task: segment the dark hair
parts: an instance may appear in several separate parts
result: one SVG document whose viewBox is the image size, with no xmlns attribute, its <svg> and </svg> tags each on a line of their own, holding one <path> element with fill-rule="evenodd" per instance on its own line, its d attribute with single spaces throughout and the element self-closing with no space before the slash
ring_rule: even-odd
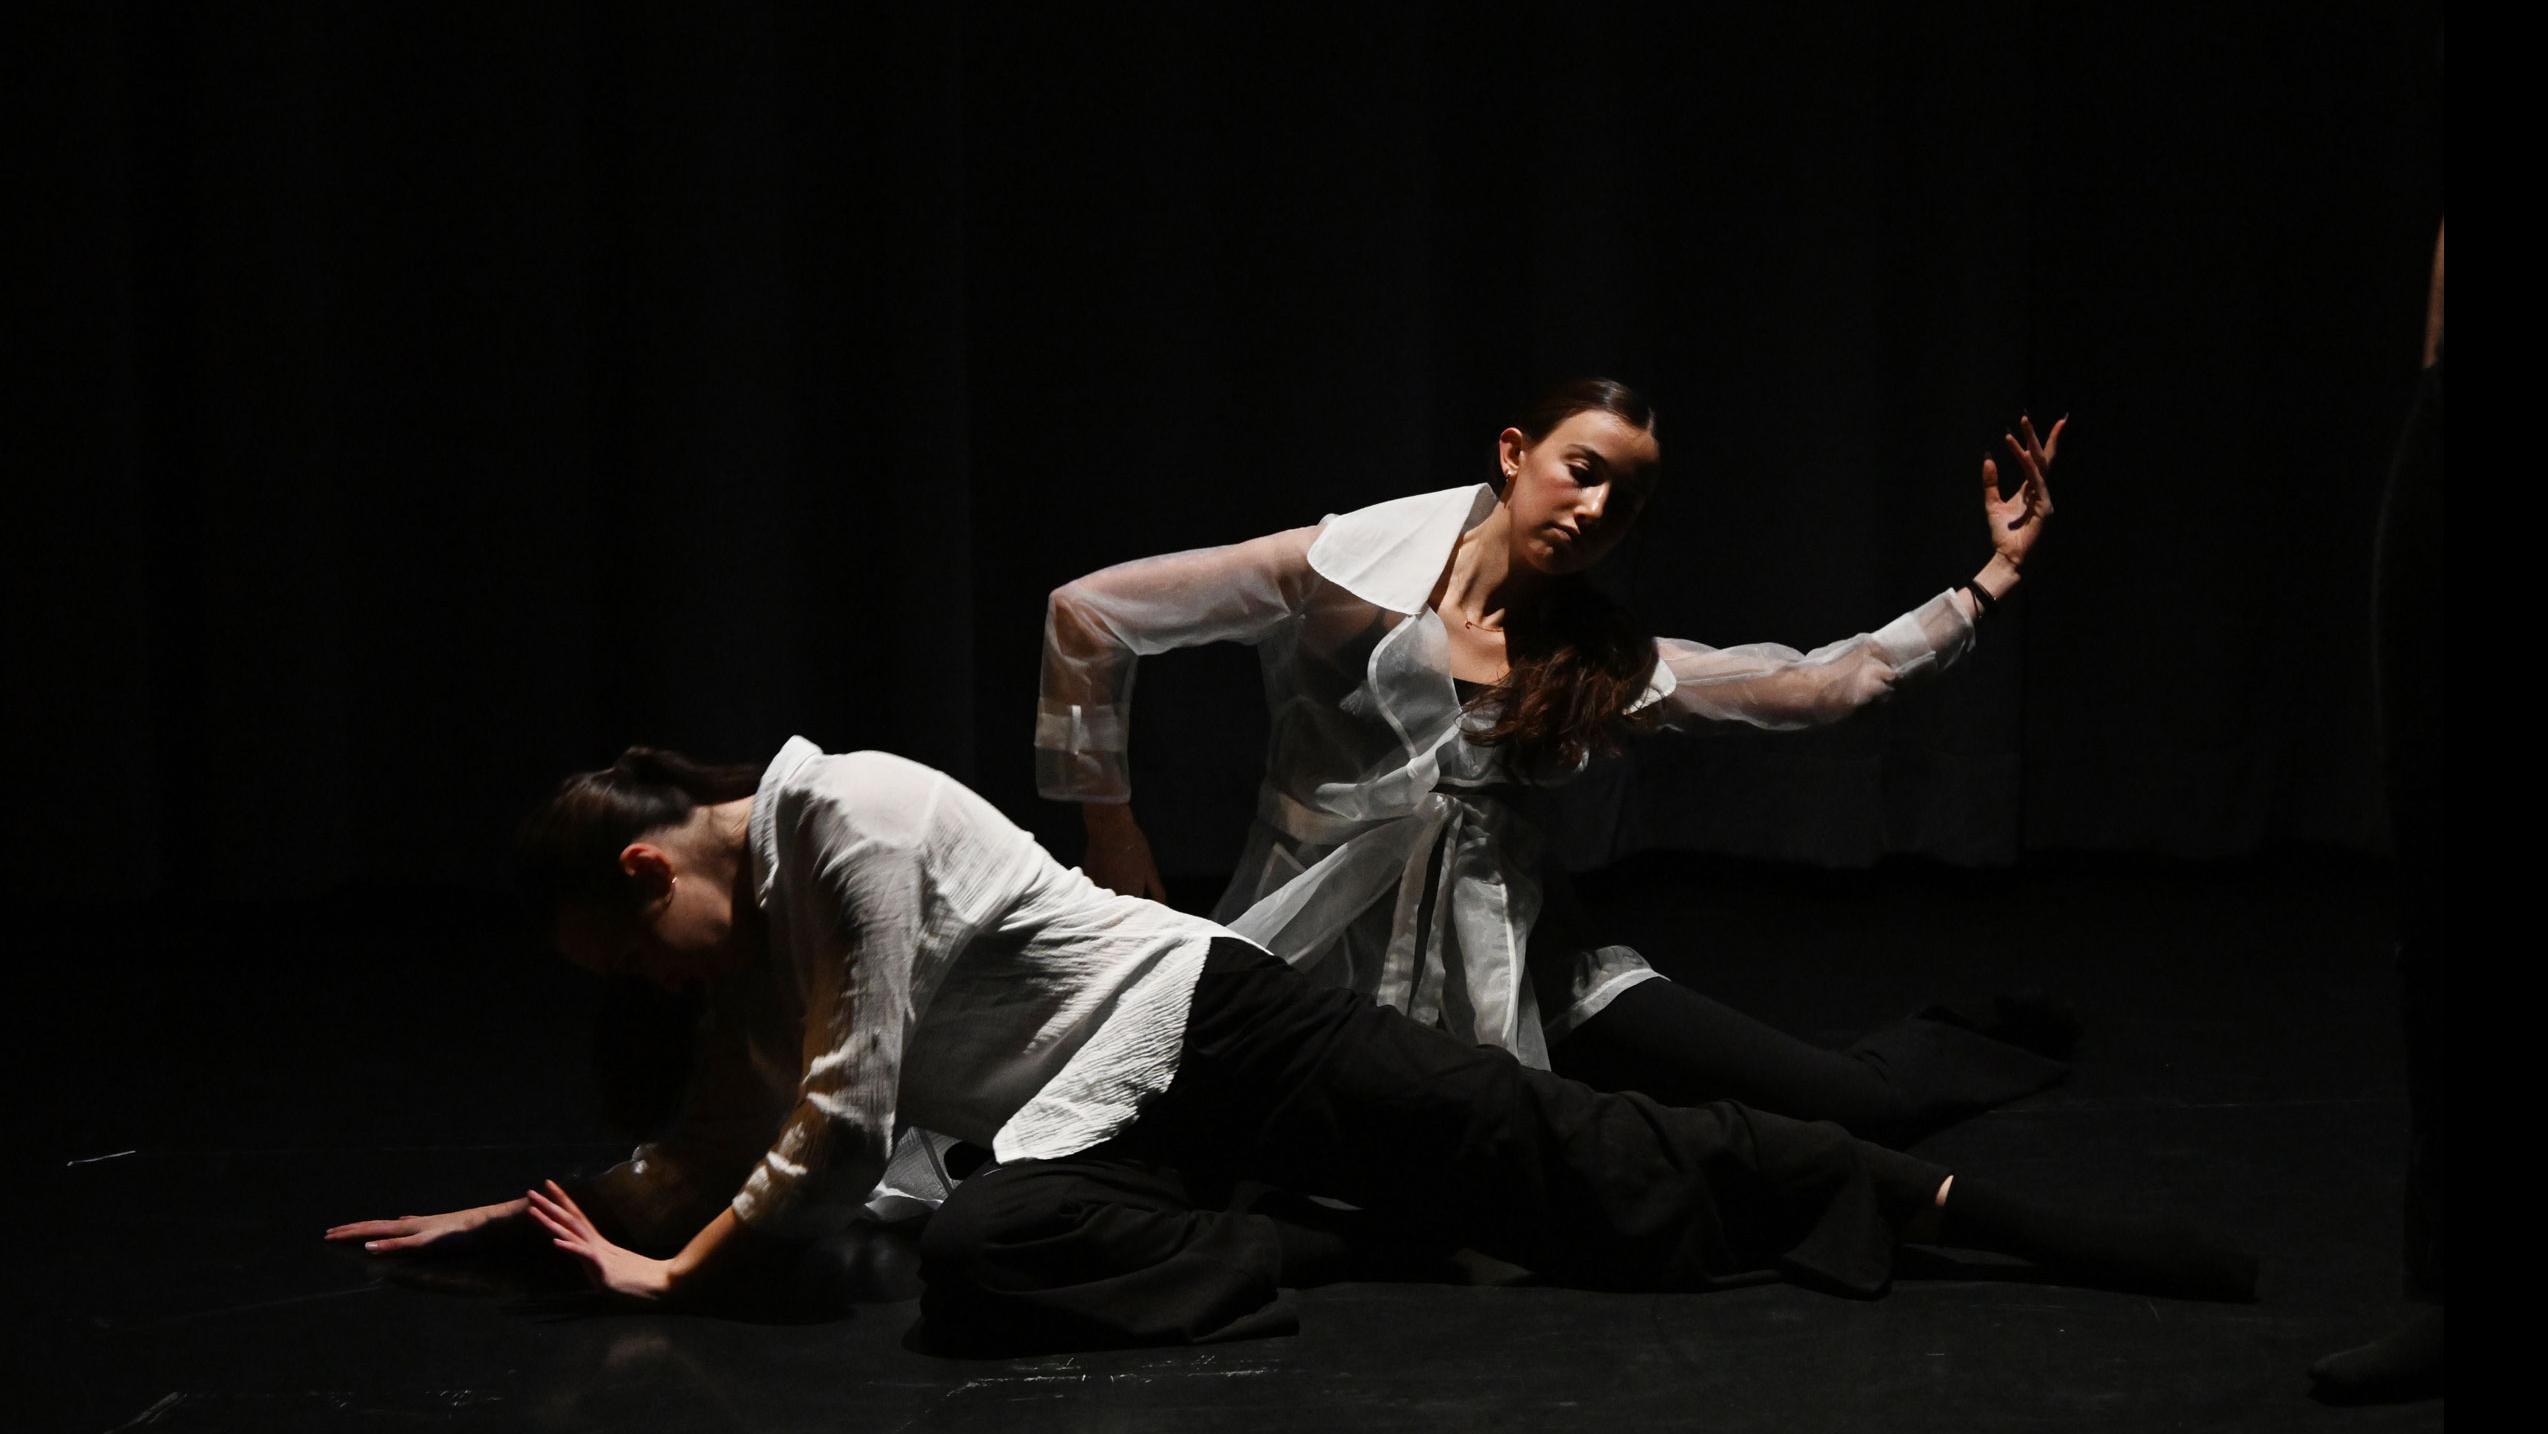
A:
<svg viewBox="0 0 2548 1434">
<path fill-rule="evenodd" d="M 1522 409 L 1510 425 L 1538 443 L 1564 421 L 1583 412 L 1604 412 L 1639 430 L 1652 434 L 1657 418 L 1649 402 L 1630 386 L 1607 378 L 1589 377 L 1564 381 L 1544 391 Z"/>
<path fill-rule="evenodd" d="M 1630 611 L 1575 574 L 1554 579 L 1540 600 L 1512 612 L 1505 625 L 1509 670 L 1503 679 L 1471 701 L 1470 708 L 1494 718 L 1473 740 L 1505 746 L 1521 773 L 1569 773 L 1595 757 L 1616 753 L 1627 730 L 1640 724 L 1627 710 L 1645 692 L 1656 659 L 1652 639 Z M 1574 415 L 1597 410 L 1651 434 L 1657 418 L 1647 399 L 1626 385 L 1606 378 L 1584 378 L 1557 384 L 1524 407 L 1512 425 L 1536 443 Z"/>
<path fill-rule="evenodd" d="M 645 834 L 686 822 L 697 808 L 751 796 L 757 790 L 760 772 L 751 766 L 703 764 L 675 751 L 631 746 L 609 768 L 569 776 L 524 821 L 516 841 L 518 890 L 532 919 L 544 922 L 570 902 L 616 909 L 632 905 L 632 892 L 619 865 L 619 852 Z"/>
<path fill-rule="evenodd" d="M 527 918 L 545 934 L 561 907 L 572 902 L 619 910 L 633 905 L 633 892 L 617 863 L 620 851 L 648 833 L 684 823 L 697 808 L 753 795 L 760 772 L 749 766 L 703 764 L 670 750 L 631 746 L 608 769 L 569 776 L 523 822 L 516 842 L 517 882 Z M 615 1133 L 635 1140 L 658 1131 L 675 1114 L 697 1058 L 703 1004 L 694 993 L 665 993 L 624 976 L 599 983 L 591 1049 L 607 1122 Z"/>
</svg>

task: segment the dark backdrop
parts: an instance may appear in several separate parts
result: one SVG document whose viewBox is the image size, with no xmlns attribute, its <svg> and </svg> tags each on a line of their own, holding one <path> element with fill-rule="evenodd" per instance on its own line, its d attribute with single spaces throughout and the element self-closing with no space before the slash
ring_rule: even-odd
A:
<svg viewBox="0 0 2548 1434">
<path fill-rule="evenodd" d="M 1029 736 L 1043 593 L 1103 562 L 1283 528 L 1386 496 L 1484 478 L 1501 415 L 1542 381 L 1597 370 L 1647 386 L 1661 407 L 1670 483 L 1618 573 L 1659 630 L 1704 641 L 1817 643 L 1876 625 L 1981 564 L 1975 461 L 2019 409 L 2077 415 L 2040 573 L 1965 671 L 1831 733 L 1656 742 L 1579 793 L 1581 858 L 1658 845 L 1849 864 L 1904 850 L 1981 863 L 2052 848 L 2238 855 L 2276 844 L 2375 842 L 2364 632 L 2370 516 L 2409 384 L 2441 177 L 2433 5 L 2319 4 L 2264 10 L 1988 3 L 1946 6 L 1280 6 L 1248 23 L 1065 7 L 92 6 L 60 13 L 8 49 L 24 162 L 21 418 L 11 439 L 9 680 L 31 787 L 10 882 L 52 896 L 294 895 L 362 883 L 495 885 L 512 819 L 552 778 L 637 738 L 756 759 L 791 731 L 944 765 L 1049 835 L 1070 823 L 1032 795 Z M 1214 651 L 1150 664 L 1134 744 L 1141 809 L 1170 871 L 1209 872 L 1235 854 L 1263 723 L 1246 654 Z"/>
</svg>

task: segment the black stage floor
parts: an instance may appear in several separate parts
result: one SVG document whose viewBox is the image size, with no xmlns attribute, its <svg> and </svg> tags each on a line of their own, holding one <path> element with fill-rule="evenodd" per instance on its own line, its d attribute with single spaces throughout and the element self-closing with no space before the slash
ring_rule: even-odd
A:
<svg viewBox="0 0 2548 1434">
<path fill-rule="evenodd" d="M 827 1324 L 769 1325 L 598 1307 L 573 1290 L 462 1266 L 392 1265 L 321 1244 L 327 1223 L 502 1199 L 535 1177 L 598 1164 L 578 978 L 557 963 L 529 960 L 481 899 L 389 892 L 289 909 L 77 913 L 28 968 L 39 987 L 32 1135 L 17 1146 L 36 1200 L 18 1284 L 32 1426 L 85 1430 L 607 1429 L 612 1430 L 1754 1430 L 2439 1429 L 2443 1406 L 2325 1409 L 2306 1397 L 2307 1361 L 2393 1320 L 2403 1110 L 2379 869 L 2335 859 L 2232 869 L 2081 867 L 1970 875 L 1917 867 L 1837 875 L 1649 857 L 1591 882 L 1586 895 L 1673 976 L 1834 1044 L 1939 995 L 2041 984 L 2074 998 L 2092 1024 L 2069 1086 L 1945 1133 L 1922 1148 L 1947 1162 L 2103 1202 L 2120 1186 L 2152 1207 L 2199 1214 L 2268 1254 L 2263 1302 L 2223 1307 L 2026 1283 L 1905 1280 L 1884 1300 L 1860 1304 L 1775 1285 L 1707 1295 L 1593 1294 L 1541 1287 L 1480 1261 L 1467 1284 L 1352 1284 L 1301 1292 L 1299 1337 L 1226 1346 L 996 1362 L 945 1361 L 906 1348 L 914 1305 L 884 1301 Z"/>
</svg>

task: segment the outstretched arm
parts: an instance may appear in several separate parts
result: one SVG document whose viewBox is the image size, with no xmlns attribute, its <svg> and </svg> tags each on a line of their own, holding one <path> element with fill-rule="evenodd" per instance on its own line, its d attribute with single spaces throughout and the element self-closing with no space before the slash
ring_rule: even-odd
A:
<svg viewBox="0 0 2548 1434">
<path fill-rule="evenodd" d="M 714 1023 L 705 1032 L 688 1078 L 686 1096 L 671 1127 L 618 1164 L 578 1184 L 579 1195 L 628 1240 L 649 1248 L 665 1248 L 696 1230 L 702 1218 L 731 1192 L 774 1129 L 784 1093 L 767 1091 L 739 1031 Z M 358 1243 L 371 1255 L 394 1255 L 458 1249 L 508 1229 L 535 1225 L 527 1199 L 518 1198 L 464 1210 L 340 1224 L 325 1231 L 329 1242 Z"/>
<path fill-rule="evenodd" d="M 649 1258 L 608 1240 L 560 1182 L 551 1179 L 519 1199 L 442 1214 L 355 1222 L 330 1228 L 325 1238 L 338 1244 L 360 1241 L 365 1251 L 379 1256 L 461 1248 L 474 1236 L 527 1221 L 548 1232 L 554 1245 L 577 1259 L 598 1289 L 647 1301 L 686 1298 L 717 1288 L 727 1275 L 749 1263 L 745 1253 L 754 1243 L 729 1206 L 669 1259 Z"/>
<path fill-rule="evenodd" d="M 1658 639 L 1658 659 L 1674 684 L 1659 708 L 1670 725 L 1727 720 L 1777 730 L 1829 724 L 1888 696 L 1901 684 L 1953 664 L 1973 643 L 1975 619 L 2015 589 L 2053 511 L 2046 482 L 2067 418 L 2040 439 L 2028 418 L 2020 418 L 2019 433 L 2004 436 L 2020 480 L 2014 493 L 2002 495 L 2000 466 L 1988 456 L 1982 460 L 1983 502 L 1994 554 L 1969 585 L 1949 590 L 1874 632 L 1862 633 L 1806 653 L 1774 643 L 1720 649 L 1676 639 Z"/>
<path fill-rule="evenodd" d="M 1091 879 L 1118 892 L 1164 899 L 1165 895 L 1145 837 L 1131 814 L 1127 760 L 1131 696 L 1138 657 L 1223 640 L 1259 642 L 1299 611 L 1308 582 L 1307 551 L 1319 530 L 1311 526 L 1240 543 L 1121 563 L 1056 589 L 1049 602 L 1036 737 L 1038 786 L 1045 797 L 1081 803 L 1090 839 L 1082 868 Z"/>
<path fill-rule="evenodd" d="M 524 1197 L 530 1216 L 551 1235 L 554 1246 L 577 1259 L 596 1288 L 625 1297 L 653 1301 L 693 1300 L 726 1286 L 735 1275 L 751 1266 L 762 1247 L 730 1206 L 713 1219 L 671 1259 L 653 1259 L 628 1250 L 606 1239 L 563 1186 L 552 1180 Z"/>
<path fill-rule="evenodd" d="M 323 1237 L 333 1243 L 359 1243 L 366 1252 L 374 1254 L 398 1254 L 420 1252 L 437 1247 L 452 1248 L 473 1237 L 520 1220 L 528 1211 L 528 1202 L 522 1198 L 447 1213 L 358 1221 L 330 1227 Z"/>
<path fill-rule="evenodd" d="M 578 1184 L 581 1201 L 591 1205 L 623 1238 L 650 1249 L 669 1248 L 697 1230 L 701 1221 L 727 1198 L 767 1142 L 784 1108 L 784 1091 L 770 1092 L 757 1074 L 740 1031 L 712 1023 L 688 1080 L 688 1091 L 672 1127 L 621 1162 Z M 462 1210 L 331 1226 L 324 1237 L 334 1243 L 359 1243 L 368 1254 L 395 1255 L 458 1250 L 503 1231 L 536 1224 L 527 1197 Z"/>
</svg>

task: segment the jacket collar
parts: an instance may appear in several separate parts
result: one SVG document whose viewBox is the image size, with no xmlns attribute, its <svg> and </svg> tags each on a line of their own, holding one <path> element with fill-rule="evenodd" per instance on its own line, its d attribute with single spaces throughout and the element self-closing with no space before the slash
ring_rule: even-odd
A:
<svg viewBox="0 0 2548 1434">
<path fill-rule="evenodd" d="M 1496 492 L 1492 485 L 1480 484 L 1384 501 L 1340 516 L 1330 515 L 1306 556 L 1310 567 L 1326 580 L 1379 608 L 1410 615 L 1423 611 L 1460 536 L 1483 520 L 1495 506 Z"/>
<path fill-rule="evenodd" d="M 1492 485 L 1481 484 L 1384 501 L 1340 516 L 1330 515 L 1306 556 L 1310 567 L 1326 580 L 1379 607 L 1408 615 L 1422 612 L 1460 536 L 1488 516 L 1498 497 Z M 1645 690 L 1626 710 L 1632 714 L 1671 695 L 1678 681 L 1659 655 Z"/>
</svg>

